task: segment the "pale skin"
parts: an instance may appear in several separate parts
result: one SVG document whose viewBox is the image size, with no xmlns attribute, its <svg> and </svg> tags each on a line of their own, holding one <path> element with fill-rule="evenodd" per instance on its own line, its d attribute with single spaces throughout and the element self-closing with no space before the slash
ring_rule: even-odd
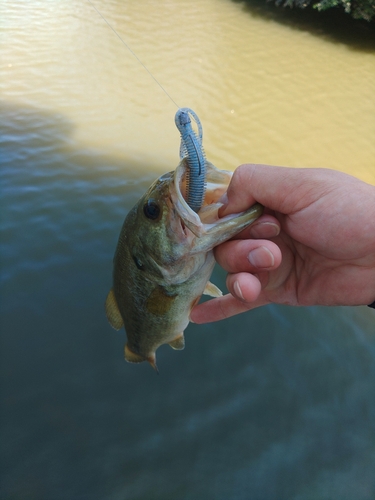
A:
<svg viewBox="0 0 375 500">
<path fill-rule="evenodd" d="M 257 201 L 265 206 L 265 213 L 258 221 L 231 240 L 215 248 L 216 261 L 228 272 L 226 284 L 230 293 L 195 306 L 191 314 L 191 320 L 197 323 L 217 321 L 266 304 L 308 305 L 367 305 L 375 301 L 375 187 L 349 175 L 337 171 L 324 169 L 300 169 L 249 164 L 242 165 L 235 171 L 227 192 L 227 202 L 221 210 L 220 216 L 244 211 Z"/>
</svg>

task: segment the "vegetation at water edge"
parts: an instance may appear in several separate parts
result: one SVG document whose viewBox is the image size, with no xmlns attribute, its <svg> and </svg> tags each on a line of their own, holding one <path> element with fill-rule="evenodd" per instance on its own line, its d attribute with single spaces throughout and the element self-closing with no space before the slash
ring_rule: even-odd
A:
<svg viewBox="0 0 375 500">
<path fill-rule="evenodd" d="M 363 19 L 369 22 L 375 15 L 375 0 L 321 0 L 317 2 L 314 0 L 275 0 L 276 5 L 288 6 L 291 7 L 295 6 L 300 8 L 304 8 L 311 4 L 312 6 L 320 11 L 326 10 L 333 7 L 344 7 L 345 12 L 351 14 L 354 19 Z"/>
</svg>

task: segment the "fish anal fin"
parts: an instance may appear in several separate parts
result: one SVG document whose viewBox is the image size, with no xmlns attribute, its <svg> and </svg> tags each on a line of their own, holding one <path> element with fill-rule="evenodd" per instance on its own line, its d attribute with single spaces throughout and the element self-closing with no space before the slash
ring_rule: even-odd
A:
<svg viewBox="0 0 375 500">
<path fill-rule="evenodd" d="M 173 349 L 178 350 L 183 350 L 185 346 L 185 341 L 183 332 L 174 339 L 170 342 L 169 343 L 169 344 Z"/>
<path fill-rule="evenodd" d="M 155 355 L 148 357 L 147 360 L 155 371 L 156 371 L 157 374 L 159 374 L 159 371 L 157 366 L 156 361 Z"/>
<path fill-rule="evenodd" d="M 215 285 L 209 281 L 208 281 L 205 288 L 203 292 L 203 294 L 208 295 L 214 297 L 221 297 L 223 294 L 221 290 Z"/>
<path fill-rule="evenodd" d="M 106 299 L 105 306 L 106 315 L 108 320 L 110 324 L 115 330 L 119 330 L 124 324 L 118 307 L 113 288 L 112 288 L 108 294 Z"/>
</svg>

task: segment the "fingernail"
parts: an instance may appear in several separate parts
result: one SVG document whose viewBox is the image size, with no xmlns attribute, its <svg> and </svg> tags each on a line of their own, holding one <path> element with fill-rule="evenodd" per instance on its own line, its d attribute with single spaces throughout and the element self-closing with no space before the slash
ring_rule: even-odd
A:
<svg viewBox="0 0 375 500">
<path fill-rule="evenodd" d="M 259 269 L 266 269 L 270 268 L 274 266 L 274 257 L 270 250 L 264 246 L 260 246 L 249 253 L 248 258 L 249 262 L 255 267 Z"/>
<path fill-rule="evenodd" d="M 264 222 L 262 223 L 257 223 L 251 226 L 250 227 L 250 236 L 256 238 L 269 238 L 277 236 L 280 232 L 280 229 L 278 225 L 274 223 L 270 222 Z"/>
<path fill-rule="evenodd" d="M 235 294 L 239 299 L 244 300 L 244 298 L 238 281 L 235 281 L 233 287 Z"/>
<path fill-rule="evenodd" d="M 226 192 L 218 199 L 218 203 L 223 203 L 221 204 L 226 205 L 228 203 L 228 199 L 227 192 Z"/>
<path fill-rule="evenodd" d="M 218 202 L 223 204 L 220 208 L 218 213 L 219 217 L 222 217 L 226 215 L 226 210 L 228 202 L 228 197 L 226 191 L 220 198 L 218 201 Z"/>
</svg>

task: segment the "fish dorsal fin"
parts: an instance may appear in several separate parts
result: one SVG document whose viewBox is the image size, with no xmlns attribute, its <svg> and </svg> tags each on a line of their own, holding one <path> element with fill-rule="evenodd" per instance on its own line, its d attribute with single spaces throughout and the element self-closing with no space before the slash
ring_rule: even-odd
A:
<svg viewBox="0 0 375 500">
<path fill-rule="evenodd" d="M 174 339 L 170 342 L 169 343 L 169 344 L 172 348 L 176 350 L 180 350 L 184 349 L 185 345 L 184 333 L 181 333 Z"/>
<path fill-rule="evenodd" d="M 205 288 L 203 292 L 203 294 L 208 295 L 214 297 L 221 297 L 223 294 L 221 290 L 215 285 L 209 281 L 208 281 Z"/>
<path fill-rule="evenodd" d="M 123 320 L 120 313 L 114 293 L 113 289 L 111 289 L 107 297 L 105 304 L 106 315 L 108 320 L 110 324 L 115 330 L 119 330 L 123 325 Z"/>
</svg>

